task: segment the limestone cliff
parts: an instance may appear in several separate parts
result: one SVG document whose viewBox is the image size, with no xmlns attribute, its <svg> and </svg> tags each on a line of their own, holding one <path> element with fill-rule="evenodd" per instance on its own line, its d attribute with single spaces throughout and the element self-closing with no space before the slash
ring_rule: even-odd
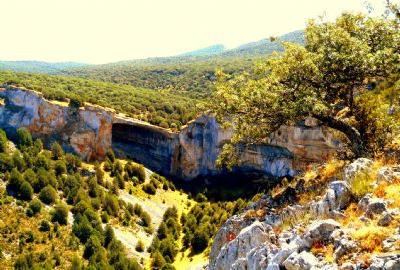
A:
<svg viewBox="0 0 400 270">
<path fill-rule="evenodd" d="M 0 126 L 12 134 L 18 127 L 25 127 L 31 131 L 34 136 L 43 138 L 46 143 L 56 140 L 61 141 L 65 149 L 76 153 L 86 160 L 102 159 L 109 148 L 113 147 L 117 154 L 131 158 L 154 170 L 166 175 L 184 179 L 191 179 L 204 176 L 217 176 L 225 171 L 216 168 L 215 163 L 222 146 L 232 135 L 232 131 L 222 128 L 212 116 L 202 116 L 192 121 L 178 133 L 143 122 L 116 114 L 113 110 L 88 104 L 78 109 L 69 107 L 65 104 L 47 100 L 38 92 L 12 87 L 0 90 L 0 95 L 4 100 L 4 104 L 0 108 Z M 283 126 L 271 136 L 270 145 L 260 145 L 240 146 L 240 163 L 234 170 L 235 172 L 252 173 L 262 173 L 280 177 L 294 174 L 305 162 L 325 160 L 335 152 L 338 146 L 330 131 L 314 121 L 308 120 L 296 126 Z"/>
<path fill-rule="evenodd" d="M 11 87 L 0 90 L 0 97 L 4 99 L 4 103 L 0 108 L 0 126 L 11 134 L 15 133 L 16 129 L 23 127 L 27 128 L 35 137 L 41 137 L 46 143 L 56 140 L 61 141 L 65 149 L 76 152 L 85 160 L 90 160 L 104 157 L 106 150 L 111 147 L 111 131 L 113 115 L 113 111 L 101 107 L 90 105 L 77 109 L 71 108 L 63 104 L 47 100 L 38 92 Z"/>
</svg>

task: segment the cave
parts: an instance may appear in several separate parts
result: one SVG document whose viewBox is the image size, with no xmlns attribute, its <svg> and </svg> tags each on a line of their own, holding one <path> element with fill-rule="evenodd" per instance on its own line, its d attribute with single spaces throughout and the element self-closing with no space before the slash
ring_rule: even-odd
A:
<svg viewBox="0 0 400 270">
<path fill-rule="evenodd" d="M 159 173 L 167 175 L 170 174 L 173 159 L 174 149 L 176 145 L 176 137 L 174 133 L 170 133 L 165 130 L 147 124 L 137 123 L 114 123 L 112 127 L 112 147 L 117 157 L 130 159 L 142 164 L 146 167 Z"/>
</svg>

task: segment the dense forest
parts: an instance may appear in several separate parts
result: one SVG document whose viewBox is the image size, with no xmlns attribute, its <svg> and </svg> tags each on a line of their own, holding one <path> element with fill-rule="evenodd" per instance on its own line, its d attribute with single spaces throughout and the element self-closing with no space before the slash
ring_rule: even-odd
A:
<svg viewBox="0 0 400 270">
<path fill-rule="evenodd" d="M 113 108 L 118 112 L 127 114 L 129 116 L 143 120 L 159 126 L 176 130 L 188 121 L 194 118 L 197 112 L 196 101 L 190 98 L 185 97 L 169 93 L 167 90 L 152 90 L 134 87 L 129 85 L 120 85 L 111 83 L 94 81 L 85 79 L 68 77 L 23 73 L 16 73 L 8 71 L 0 71 L 0 83 L 6 85 L 15 85 L 42 92 L 46 98 L 50 99 L 63 101 L 67 98 L 71 98 Z"/>
<path fill-rule="evenodd" d="M 215 53 L 215 47 L 206 48 L 205 50 L 201 50 L 190 52 L 186 55 L 173 57 L 153 58 L 113 63 L 102 65 L 89 66 L 64 70 L 61 74 L 123 84 L 129 84 L 137 87 L 141 87 L 153 89 L 168 89 L 174 93 L 197 98 L 204 98 L 209 96 L 213 88 L 216 78 L 215 73 L 217 69 L 221 69 L 230 74 L 237 74 L 251 69 L 254 62 L 259 61 L 274 52 L 279 52 L 283 51 L 283 47 L 282 42 L 292 42 L 300 44 L 304 44 L 304 38 L 303 31 L 297 31 L 281 36 L 275 40 L 265 39 L 253 43 L 245 44 L 234 49 L 221 51 L 220 53 Z"/>
</svg>

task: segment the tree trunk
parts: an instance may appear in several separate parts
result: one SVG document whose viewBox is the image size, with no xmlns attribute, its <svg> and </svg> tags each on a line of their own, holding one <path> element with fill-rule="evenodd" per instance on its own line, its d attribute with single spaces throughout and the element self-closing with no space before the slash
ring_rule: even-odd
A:
<svg viewBox="0 0 400 270">
<path fill-rule="evenodd" d="M 356 157 L 360 157 L 361 155 L 365 153 L 364 145 L 359 131 L 355 128 L 348 124 L 342 121 L 329 116 L 314 114 L 313 117 L 317 119 L 327 126 L 331 128 L 335 129 L 345 134 L 348 139 L 349 139 L 352 150 Z"/>
</svg>

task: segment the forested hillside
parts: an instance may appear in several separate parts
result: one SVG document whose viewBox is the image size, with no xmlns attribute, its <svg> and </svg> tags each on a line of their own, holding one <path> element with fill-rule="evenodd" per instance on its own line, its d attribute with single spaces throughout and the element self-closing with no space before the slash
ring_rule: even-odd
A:
<svg viewBox="0 0 400 270">
<path fill-rule="evenodd" d="M 43 73 L 54 74 L 59 72 L 64 69 L 82 67 L 87 64 L 72 62 L 62 62 L 54 63 L 39 61 L 0 61 L 0 70 L 9 70 L 18 72 L 22 72 Z"/>
<path fill-rule="evenodd" d="M 273 41 L 266 39 L 261 40 L 257 42 L 246 44 L 234 49 L 221 51 L 217 54 L 214 47 L 209 48 L 174 57 L 153 58 L 120 62 L 65 70 L 61 73 L 65 75 L 75 76 L 123 84 L 129 84 L 137 87 L 141 87 L 153 89 L 168 89 L 175 93 L 198 98 L 208 97 L 216 80 L 215 71 L 222 68 L 226 73 L 235 74 L 250 70 L 254 62 L 263 59 L 273 52 L 279 52 L 284 50 L 281 42 L 288 41 L 301 44 L 305 43 L 303 31 L 297 31 L 282 36 Z"/>
<path fill-rule="evenodd" d="M 195 116 L 197 112 L 196 101 L 186 97 L 172 94 L 167 91 L 159 90 L 152 90 L 134 87 L 129 85 L 120 85 L 111 83 L 94 81 L 85 79 L 59 76 L 9 72 L 10 71 L 0 71 L 0 84 L 22 86 L 26 88 L 42 92 L 46 98 L 50 99 L 63 101 L 67 98 L 74 99 L 113 108 L 118 112 L 125 113 L 130 116 L 167 128 L 177 129 Z"/>
</svg>

